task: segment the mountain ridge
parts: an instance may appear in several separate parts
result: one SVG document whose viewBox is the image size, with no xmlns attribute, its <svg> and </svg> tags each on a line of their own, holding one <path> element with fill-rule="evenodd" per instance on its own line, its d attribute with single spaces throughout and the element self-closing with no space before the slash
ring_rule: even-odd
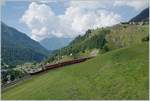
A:
<svg viewBox="0 0 150 101">
<path fill-rule="evenodd" d="M 144 38 L 148 37 L 148 23 L 147 23 L 140 25 L 138 23 L 132 24 L 123 24 L 122 23 L 109 27 L 93 29 L 88 29 L 83 36 L 80 35 L 78 36 L 67 46 L 57 50 L 54 52 L 55 54 L 50 56 L 48 60 L 45 62 L 51 62 L 55 60 L 60 60 L 61 57 L 68 56 L 68 57 L 73 56 L 73 58 L 79 58 L 83 56 L 89 56 L 90 53 L 95 49 L 96 49 L 100 52 L 98 53 L 105 53 L 105 52 L 120 48 L 126 47 L 137 44 L 141 43 L 143 39 Z M 149 8 L 146 9 L 144 10 L 138 15 L 139 17 L 141 13 L 143 16 L 143 12 L 145 12 L 146 13 L 143 19 L 143 17 L 137 20 L 142 21 L 148 15 L 147 11 Z M 135 15 L 135 17 L 133 19 L 137 17 Z M 146 10 L 146 12 L 144 11 Z"/>
<path fill-rule="evenodd" d="M 133 17 L 130 21 L 129 19 L 129 22 L 138 22 L 145 21 L 143 22 L 148 21 L 149 21 L 149 8 L 145 8 L 144 10 L 140 12 L 137 16 Z"/>
<path fill-rule="evenodd" d="M 37 41 L 33 40 L 25 34 L 12 27 L 9 26 L 2 22 L 1 23 L 1 29 L 2 33 L 1 37 L 2 41 L 1 44 L 2 42 L 2 62 L 3 62 L 7 64 L 12 65 L 21 64 L 26 62 L 35 61 L 39 62 L 43 60 L 45 58 L 47 58 L 48 52 L 45 48 L 40 45 Z"/>
<path fill-rule="evenodd" d="M 51 50 L 55 50 L 66 46 L 74 39 L 72 38 L 62 38 L 54 37 L 50 37 L 52 38 L 47 38 L 40 41 L 40 44 L 48 50 L 53 51 Z"/>
</svg>

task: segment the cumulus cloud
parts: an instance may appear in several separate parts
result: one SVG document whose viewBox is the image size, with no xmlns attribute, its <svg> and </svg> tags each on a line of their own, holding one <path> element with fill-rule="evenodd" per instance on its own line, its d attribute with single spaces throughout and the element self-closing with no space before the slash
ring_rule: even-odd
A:
<svg viewBox="0 0 150 101">
<path fill-rule="evenodd" d="M 148 7 L 149 2 L 147 1 L 149 0 L 117 0 L 114 2 L 114 6 L 128 6 L 132 7 L 136 10 L 141 10 L 147 7 Z"/>
<path fill-rule="evenodd" d="M 55 15 L 53 11 L 52 12 L 51 8 L 44 4 L 42 4 L 38 5 L 38 4 L 34 2 L 32 3 L 31 3 L 28 9 L 24 14 L 21 19 L 21 22 L 24 22 L 31 30 L 32 34 L 32 38 L 36 40 L 40 40 L 44 38 L 45 38 L 51 34 L 53 33 L 50 33 L 50 30 L 56 29 L 57 26 L 59 21 L 57 20 L 59 20 Z"/>
<path fill-rule="evenodd" d="M 58 15 L 54 14 L 56 13 L 52 11 L 51 7 L 45 4 L 40 4 L 33 2 L 29 5 L 29 7 L 25 12 L 21 19 L 21 22 L 25 23 L 30 29 L 32 34 L 32 38 L 39 41 L 45 38 L 53 36 L 60 37 L 74 37 L 80 34 L 84 34 L 87 29 L 93 29 L 98 27 L 102 27 L 109 26 L 119 23 L 121 19 L 120 15 L 113 13 L 113 12 L 102 9 L 99 9 L 99 8 L 96 2 L 93 2 L 91 5 L 91 2 L 89 3 L 84 2 L 84 5 L 79 5 L 77 1 L 76 3 L 71 2 L 69 6 L 66 10 L 64 14 Z"/>
</svg>

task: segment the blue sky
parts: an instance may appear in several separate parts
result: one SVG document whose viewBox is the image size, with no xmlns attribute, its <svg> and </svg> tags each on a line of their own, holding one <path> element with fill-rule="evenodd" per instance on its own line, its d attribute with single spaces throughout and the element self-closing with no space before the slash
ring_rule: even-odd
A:
<svg viewBox="0 0 150 101">
<path fill-rule="evenodd" d="M 3 22 L 10 26 L 12 26 L 20 31 L 24 32 L 25 33 L 30 36 L 31 32 L 30 31 L 28 27 L 27 29 L 27 26 L 19 21 L 22 16 L 26 10 L 27 10 L 29 5 L 32 2 L 26 1 L 6 1 L 4 5 L 2 7 L 1 12 L 1 16 L 2 14 L 1 18 Z M 52 7 L 52 9 L 57 13 L 55 14 L 60 14 L 64 13 L 65 8 L 64 5 L 61 4 L 56 2 L 52 2 L 52 3 L 47 4 Z"/>
<path fill-rule="evenodd" d="M 2 21 L 8 25 L 12 26 L 23 32 L 28 33 L 30 33 L 29 29 L 23 24 L 20 23 L 19 20 L 23 14 L 26 9 L 28 8 L 29 2 L 16 2 L 12 1 L 14 2 L 6 2 L 5 5 L 2 6 L 1 13 L 2 16 L 1 17 Z"/>
<path fill-rule="evenodd" d="M 2 17 L 1 17 L 3 22 L 10 26 L 12 26 L 20 31 L 21 31 L 27 34 L 28 36 L 33 37 L 33 39 L 38 40 L 38 35 L 34 35 L 34 33 L 32 32 L 36 30 L 35 25 L 29 26 L 28 15 L 24 13 L 26 12 L 24 11 L 30 11 L 29 7 L 29 5 L 30 7 L 32 2 L 26 1 L 8 1 L 2 6 L 1 13 Z M 101 4 L 103 4 L 101 7 L 100 5 L 98 9 L 97 8 L 92 11 L 94 11 L 101 9 L 102 9 L 115 13 L 113 14 L 117 14 L 121 17 L 121 21 L 127 21 L 129 20 L 136 15 L 142 10 L 144 9 L 146 4 L 140 5 L 140 3 L 134 3 L 138 5 L 137 6 L 133 6 L 129 4 L 130 2 L 131 1 L 127 0 L 126 4 L 118 2 L 115 4 L 118 6 L 111 6 L 114 4 L 108 3 L 109 4 L 103 7 L 104 4 L 105 5 L 110 0 L 105 0 L 108 1 Z M 81 2 L 76 4 L 76 1 L 75 3 L 71 3 L 66 1 L 67 2 L 44 2 L 44 6 L 47 7 L 48 10 L 51 10 L 52 14 L 53 12 L 56 18 L 53 17 L 54 19 L 61 18 L 58 16 L 62 15 L 67 18 L 68 17 L 65 13 L 67 12 L 67 8 L 69 8 L 69 6 L 72 11 L 74 6 L 75 9 L 78 8 L 80 9 L 76 11 L 81 11 L 83 7 L 84 10 L 84 5 L 81 5 L 85 2 Z M 59 32 L 53 31 L 51 31 L 53 27 L 50 29 L 46 29 L 46 33 L 54 33 L 52 34 L 45 34 L 51 36 L 56 34 L 58 37 L 67 36 L 69 35 L 67 34 L 62 34 L 65 33 L 71 33 L 69 31 L 75 31 L 73 32 L 76 33 L 81 33 L 86 29 L 84 26 L 81 26 L 81 28 L 83 27 L 83 30 L 78 28 L 69 29 L 69 30 L 68 32 L 66 28 L 65 30 L 67 31 L 63 31 L 61 30 L 65 28 L 60 28 L 60 30 Z M 35 6 L 43 8 L 42 7 L 41 5 L 43 4 L 42 2 L 38 3 L 40 2 L 36 3 Z M 20 21 L 20 19 L 24 16 L 22 15 L 26 15 L 26 16 L 23 22 Z M 56 22 L 49 22 L 48 25 L 54 25 L 52 24 Z M 90 12 L 86 13 L 85 14 L 85 15 L 89 15 Z M 46 28 L 45 25 L 44 25 L 40 27 Z M 37 14 L 39 9 L 35 9 L 36 12 L 37 10 Z M 41 35 L 42 35 L 42 31 L 38 34 Z M 87 8 L 88 8 L 88 3 L 86 4 Z M 108 15 L 109 13 L 109 12 L 107 13 L 103 13 Z M 49 21 L 50 18 L 48 19 L 49 18 L 45 19 Z M 79 25 L 75 23 L 76 27 L 77 26 Z M 140 6 L 139 7 L 139 9 L 135 7 Z M 83 23 L 79 23 L 80 26 Z M 96 6 L 94 3 L 93 7 Z M 145 1 L 145 3 L 146 2 L 148 1 L 146 0 Z M 81 22 L 85 20 L 83 18 L 83 20 Z M 43 32 L 43 36 L 45 35 Z M 33 19 L 30 20 L 34 20 L 34 17 Z M 62 21 L 65 22 L 66 20 Z M 40 12 L 42 12 L 41 9 Z M 94 14 L 95 13 L 91 12 L 92 13 Z M 73 14 L 71 13 L 70 13 L 68 14 Z M 67 21 L 69 22 L 71 20 Z M 94 23 L 95 22 L 91 23 L 94 24 Z M 33 14 L 32 17 L 34 16 Z M 71 25 L 73 24 L 72 22 Z M 91 28 L 89 27 L 88 27 L 87 28 Z M 45 38 L 44 36 L 43 39 Z M 107 21 L 109 21 L 108 19 Z M 75 22 L 74 20 L 73 22 Z M 84 22 L 83 24 L 85 24 Z M 40 29 L 42 30 L 44 29 Z M 69 10 L 68 11 L 69 13 Z M 30 19 L 30 16 L 29 17 Z M 60 25 L 60 22 L 59 23 Z M 76 29 L 78 30 L 75 30 Z"/>
</svg>

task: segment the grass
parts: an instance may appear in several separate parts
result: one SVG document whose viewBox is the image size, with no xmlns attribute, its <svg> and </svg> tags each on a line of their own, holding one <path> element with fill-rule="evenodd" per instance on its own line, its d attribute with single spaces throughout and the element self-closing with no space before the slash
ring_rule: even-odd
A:
<svg viewBox="0 0 150 101">
<path fill-rule="evenodd" d="M 135 99 L 133 100 L 142 99 L 148 99 L 148 87 L 149 83 L 148 72 L 148 46 L 147 42 L 142 44 L 133 46 L 133 47 L 128 48 L 124 48 L 109 52 L 105 54 L 97 56 L 96 58 L 89 60 L 83 63 L 78 64 L 64 67 L 49 71 L 49 72 L 33 76 L 32 79 L 28 80 L 17 85 L 3 92 L 2 93 L 2 99 L 9 100 L 7 99 L 16 100 L 34 100 L 65 99 L 101 99 L 119 99 Z"/>
<path fill-rule="evenodd" d="M 116 49 L 121 47 L 125 47 L 132 46 L 138 44 L 140 44 L 143 37 L 144 38 L 146 35 L 147 37 L 149 33 L 149 29 L 148 27 L 150 26 L 146 25 L 127 25 L 124 29 L 124 25 L 117 25 L 115 26 L 110 28 L 111 30 L 110 34 L 108 34 L 106 38 L 108 42 L 108 45 L 110 49 Z"/>
</svg>

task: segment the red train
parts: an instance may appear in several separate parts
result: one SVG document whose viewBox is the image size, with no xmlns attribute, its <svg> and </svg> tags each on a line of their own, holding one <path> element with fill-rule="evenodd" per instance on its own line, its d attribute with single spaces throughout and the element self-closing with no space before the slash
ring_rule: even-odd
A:
<svg viewBox="0 0 150 101">
<path fill-rule="evenodd" d="M 60 67 L 69 65 L 78 63 L 86 61 L 88 59 L 94 58 L 92 57 L 86 57 L 88 58 L 83 58 L 72 60 L 59 63 L 54 64 L 50 64 L 43 67 L 42 68 L 41 70 L 31 72 L 30 75 L 34 75 L 48 70 L 50 69 L 59 68 Z"/>
</svg>

